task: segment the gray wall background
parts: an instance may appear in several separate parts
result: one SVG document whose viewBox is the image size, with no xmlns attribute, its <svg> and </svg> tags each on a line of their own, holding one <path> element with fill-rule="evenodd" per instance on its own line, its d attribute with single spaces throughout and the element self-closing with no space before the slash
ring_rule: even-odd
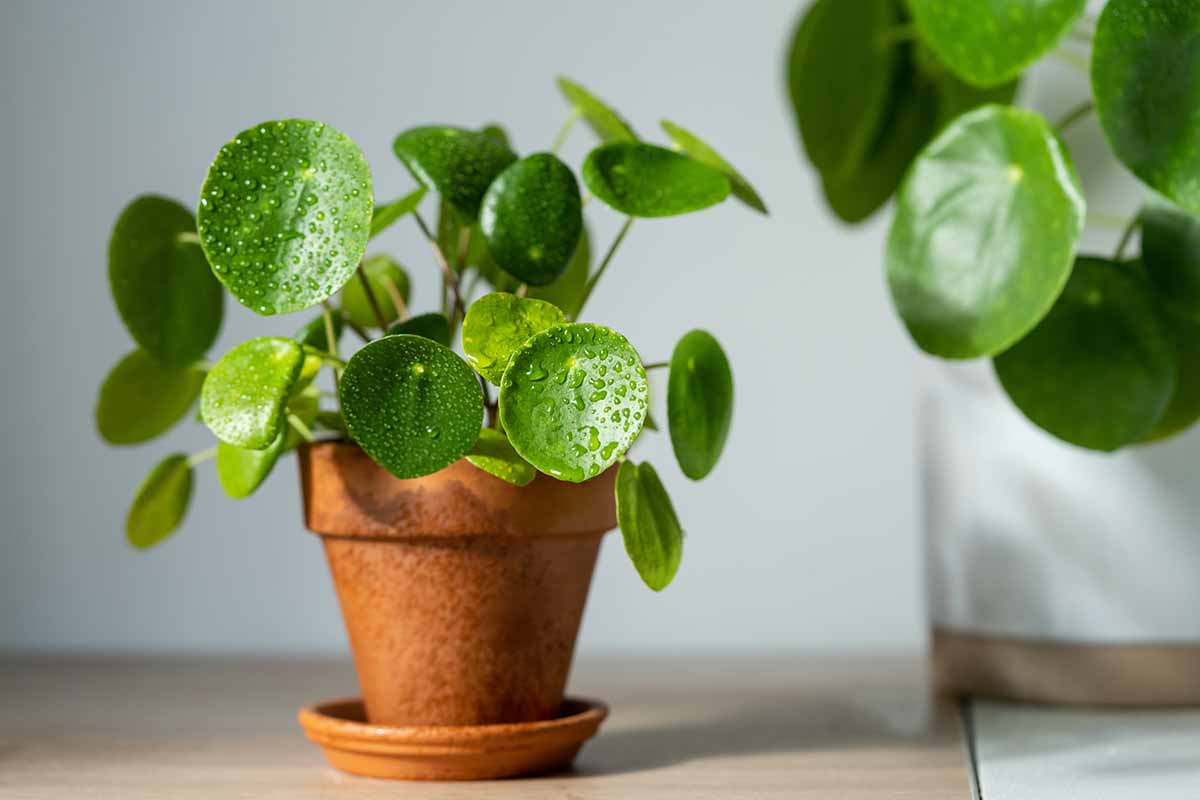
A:
<svg viewBox="0 0 1200 800">
<path fill-rule="evenodd" d="M 697 216 L 637 224 L 591 304 L 589 317 L 626 332 L 648 360 L 667 357 L 677 336 L 695 325 L 714 330 L 732 356 L 738 391 L 734 433 L 723 462 L 707 482 L 693 485 L 679 474 L 664 436 L 641 448 L 667 480 L 688 533 L 683 571 L 669 591 L 655 596 L 640 584 L 615 535 L 604 546 L 583 631 L 583 653 L 919 648 L 924 636 L 913 429 L 913 352 L 887 301 L 880 257 L 886 214 L 856 232 L 839 227 L 825 211 L 786 114 L 781 62 L 787 35 L 802 2 L 540 2 L 186 3 L 10 2 L 0 5 L 0 101 L 4 121 L 0 165 L 0 231 L 5 255 L 1 349 L 3 547 L 0 551 L 0 648 L 333 651 L 345 647 L 340 618 L 316 538 L 303 532 L 294 466 L 288 460 L 253 499 L 226 500 L 210 468 L 202 470 L 185 529 L 148 554 L 129 550 L 121 534 L 126 505 L 149 465 L 168 450 L 205 448 L 211 440 L 200 426 L 188 426 L 157 443 L 119 451 L 102 446 L 91 424 L 96 388 L 112 363 L 131 346 L 109 300 L 105 271 L 107 233 L 121 207 L 136 194 L 153 190 L 193 205 L 208 164 L 221 142 L 258 121 L 295 116 L 327 120 L 359 142 L 372 164 L 378 198 L 398 196 L 413 184 L 389 150 L 394 134 L 415 124 L 504 122 L 522 152 L 546 148 L 568 111 L 552 83 L 556 73 L 572 75 L 618 107 L 647 135 L 665 115 L 709 137 L 756 183 L 773 211 L 766 220 L 732 202 Z M 435 266 L 411 226 L 401 226 L 376 242 L 402 259 L 416 279 L 416 306 L 435 302 Z M 249 336 L 293 331 L 300 317 L 259 318 L 230 300 L 218 353 Z M 598 203 L 588 211 L 599 243 L 610 240 L 618 217 Z M 593 140 L 580 126 L 564 152 L 577 166 Z"/>
</svg>

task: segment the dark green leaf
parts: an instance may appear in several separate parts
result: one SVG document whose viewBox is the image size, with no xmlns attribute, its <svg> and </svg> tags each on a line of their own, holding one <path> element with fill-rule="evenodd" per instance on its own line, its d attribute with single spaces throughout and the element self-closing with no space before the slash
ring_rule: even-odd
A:
<svg viewBox="0 0 1200 800">
<path fill-rule="evenodd" d="M 307 345 L 315 349 L 326 352 L 331 350 L 328 340 L 325 317 L 323 313 L 314 317 L 300 329 L 296 333 L 293 338 L 302 345 Z M 330 314 L 335 343 L 340 340 L 344 327 L 342 313 L 334 311 Z"/>
<path fill-rule="evenodd" d="M 602 326 L 587 324 L 563 324 L 537 334 L 513 354 L 502 380 L 499 401 L 501 423 L 516 451 L 537 469 L 563 481 L 580 482 L 596 476 L 613 464 L 629 447 L 642 429 L 648 403 L 648 385 L 639 355 L 622 335 Z"/>
<path fill-rule="evenodd" d="M 375 207 L 371 218 L 370 237 L 374 237 L 381 233 L 396 221 L 411 213 L 417 209 L 427 190 L 424 186 L 415 190 L 397 200 L 385 205 Z"/>
<path fill-rule="evenodd" d="M 1032 422 L 1064 441 L 1095 450 L 1112 451 L 1142 438 L 1157 424 L 1172 394 L 1176 367 L 1172 344 L 1147 279 L 1136 265 L 1114 263 L 1095 258 L 1081 257 L 1076 263 L 1069 282 L 1053 308 L 1028 335 L 994 360 L 996 373 L 1009 397 Z"/>
<path fill-rule="evenodd" d="M 589 275 L 591 259 L 590 236 L 586 223 L 583 228 L 574 254 L 567 268 L 559 278 L 547 286 L 530 288 L 526 296 L 530 298 L 539 299 L 552 303 L 561 309 L 568 319 L 573 319 L 578 312 Z"/>
<path fill-rule="evenodd" d="M 293 312 L 311 307 L 333 295 L 353 273 L 366 248 L 373 209 L 371 174 L 362 153 L 348 137 L 324 123 L 300 120 L 268 122 L 244 131 L 220 149 L 203 185 L 198 218 L 201 242 L 215 273 L 241 303 L 263 315 Z"/>
<path fill-rule="evenodd" d="M 909 5 L 923 39 L 958 76 L 975 86 L 990 87 L 1007 82 L 1018 76 L 1026 67 L 1052 48 L 1073 25 L 1085 8 L 1086 0 L 910 0 Z"/>
<path fill-rule="evenodd" d="M 468 220 L 476 219 L 485 192 L 490 184 L 517 157 L 510 149 L 487 133 L 446 126 L 430 126 L 410 129 L 397 136 L 393 145 L 395 153 L 418 182 L 441 195 Z"/>
<path fill-rule="evenodd" d="M 167 456 L 153 468 L 137 491 L 126 518 L 126 536 L 131 546 L 145 550 L 163 540 L 177 528 L 185 516 L 192 493 L 193 469 L 186 454 L 178 453 Z"/>
<path fill-rule="evenodd" d="M 483 400 L 480 385 L 469 366 L 449 349 L 419 335 L 394 335 L 373 341 L 353 355 L 342 375 L 339 386 L 342 409 L 349 435 L 378 463 L 398 478 L 414 478 L 431 474 L 451 464 L 467 453 L 479 435 L 483 419 Z"/>
<path fill-rule="evenodd" d="M 719 171 L 729 179 L 733 195 L 751 208 L 765 215 L 768 211 L 760 196 L 747 179 L 709 145 L 694 134 L 680 126 L 667 120 L 662 120 L 661 125 L 664 131 L 679 148 L 683 152 L 694 159 Z"/>
<path fill-rule="evenodd" d="M 1175 312 L 1200 320 L 1200 218 L 1178 208 L 1160 202 L 1145 207 L 1140 217 L 1142 260 L 1163 302 Z"/>
<path fill-rule="evenodd" d="M 536 334 L 565 321 L 563 313 L 558 307 L 545 301 L 522 298 L 510 294 L 497 292 L 485 295 L 473 303 L 468 310 L 463 325 L 463 349 L 471 366 L 491 383 L 499 385 L 512 354 Z"/>
<path fill-rule="evenodd" d="M 372 293 L 381 310 L 384 324 L 389 325 L 396 320 L 407 307 L 410 295 L 410 280 L 405 270 L 389 256 L 384 254 L 374 254 L 363 261 L 362 266 Z M 361 276 L 355 275 L 342 287 L 341 298 L 342 309 L 351 321 L 364 328 L 377 327 L 379 323 L 366 293 Z"/>
<path fill-rule="evenodd" d="M 588 154 L 582 172 L 584 182 L 593 195 L 618 211 L 636 217 L 663 217 L 697 211 L 719 203 L 727 197 L 731 188 L 730 182 L 722 173 L 687 156 L 659 146 L 637 142 L 623 142 L 599 146 Z"/>
<path fill-rule="evenodd" d="M 227 353 L 212 369 L 205 380 L 201 395 L 201 412 L 205 423 L 219 440 L 241 447 L 263 449 L 271 445 L 279 434 L 286 420 L 285 406 L 299 379 L 306 357 L 300 345 L 291 339 L 272 337 L 261 337 L 242 343 Z"/>
<path fill-rule="evenodd" d="M 492 428 L 483 428 L 478 439 L 466 457 L 469 462 L 478 468 L 515 486 L 526 486 L 536 478 L 537 471 L 516 453 L 505 434 Z"/>
<path fill-rule="evenodd" d="M 262 450 L 237 447 L 224 442 L 219 442 L 216 459 L 216 470 L 220 484 L 228 496 L 235 499 L 242 499 L 249 496 L 257 489 L 270 473 L 285 447 L 288 431 L 281 431 L 272 444 Z"/>
<path fill-rule="evenodd" d="M 223 315 L 223 292 L 200 248 L 192 213 L 173 200 L 148 195 L 137 198 L 124 209 L 114 227 L 108 248 L 108 273 L 113 299 L 121 317 L 134 340 L 147 352 L 166 365 L 184 367 L 202 357 L 217 338 Z"/>
<path fill-rule="evenodd" d="M 483 127 L 480 132 L 492 139 L 498 144 L 507 148 L 512 149 L 511 141 L 509 136 L 503 127 L 497 124 L 488 124 Z"/>
<path fill-rule="evenodd" d="M 487 190 L 481 207 L 480 228 L 486 238 L 489 252 L 496 264 L 525 283 L 536 286 L 550 285 L 566 269 L 575 251 L 583 227 L 581 198 L 577 182 L 569 167 L 552 154 L 538 153 L 517 161 L 500 174 Z"/>
<path fill-rule="evenodd" d="M 580 85 L 560 75 L 557 79 L 558 87 L 565 97 L 578 111 L 596 134 L 603 142 L 634 141 L 638 138 L 633 130 L 624 119 L 606 104 Z"/>
<path fill-rule="evenodd" d="M 677 572 L 681 560 L 683 544 L 683 533 L 671 501 L 650 463 L 637 464 L 626 460 L 619 469 L 616 488 L 617 515 L 627 553 L 640 576 L 648 587 L 655 591 L 660 591 L 670 584 Z"/>
<path fill-rule="evenodd" d="M 694 480 L 702 479 L 713 469 L 723 450 L 732 420 L 733 404 L 733 376 L 725 354 L 717 340 L 707 332 L 697 329 L 683 336 L 674 349 L 670 364 L 667 402 L 669 431 L 675 455 L 685 475 Z"/>
<path fill-rule="evenodd" d="M 163 366 L 143 350 L 134 350 L 119 361 L 109 373 L 100 389 L 95 414 L 99 433 L 110 444 L 132 444 L 147 441 L 164 433 L 185 417 L 199 395 L 205 376 L 204 371 L 191 367 L 176 368 Z"/>
<path fill-rule="evenodd" d="M 448 318 L 439 312 L 430 312 L 411 317 L 393 325 L 388 330 L 389 335 L 409 334 L 423 337 L 449 348 L 451 336 Z"/>
<path fill-rule="evenodd" d="M 1175 363 L 1174 387 L 1166 407 L 1156 424 L 1141 441 L 1147 442 L 1158 441 L 1168 438 L 1189 428 L 1200 418 L 1200 320 L 1164 310 L 1161 319 L 1174 347 Z"/>
<path fill-rule="evenodd" d="M 1001 352 L 1023 336 L 1047 313 L 1068 278 L 1085 215 L 1084 198 L 1064 147 L 1043 119 L 1034 112 L 999 106 L 985 106 L 956 119 L 920 155 L 904 179 L 887 245 L 888 279 L 894 303 L 916 343 L 927 352 L 947 358 L 969 358 Z"/>
</svg>

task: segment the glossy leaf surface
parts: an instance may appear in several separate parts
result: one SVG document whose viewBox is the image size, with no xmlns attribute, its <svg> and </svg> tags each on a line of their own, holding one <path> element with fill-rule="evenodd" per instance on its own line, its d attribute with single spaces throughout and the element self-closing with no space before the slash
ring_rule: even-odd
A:
<svg viewBox="0 0 1200 800">
<path fill-rule="evenodd" d="M 513 485 L 524 486 L 533 481 L 537 474 L 536 470 L 515 451 L 504 433 L 491 428 L 483 428 L 478 439 L 466 457 L 469 462 L 478 468 Z"/>
<path fill-rule="evenodd" d="M 265 449 L 274 442 L 285 423 L 285 406 L 301 374 L 306 357 L 301 347 L 295 340 L 275 337 L 261 337 L 242 343 L 228 352 L 209 372 L 201 391 L 201 412 L 203 420 L 218 439 L 232 445 L 254 449 Z"/>
<path fill-rule="evenodd" d="M 175 368 L 162 365 L 143 350 L 137 349 L 123 357 L 109 373 L 100 389 L 95 414 L 98 431 L 107 443 L 120 445 L 144 442 L 163 434 L 185 417 L 199 395 L 205 376 L 204 371 L 191 367 Z"/>
<path fill-rule="evenodd" d="M 727 357 L 716 339 L 704 330 L 689 331 L 677 344 L 670 360 L 667 400 L 669 432 L 674 452 L 684 474 L 694 480 L 702 479 L 713 469 L 723 451 L 732 420 L 733 404 L 733 377 Z"/>
<path fill-rule="evenodd" d="M 533 336 L 555 325 L 565 322 L 563 312 L 556 306 L 544 301 L 517 297 L 511 294 L 495 292 L 483 296 L 469 307 L 463 325 L 463 348 L 470 365 L 492 384 L 499 385 L 513 353 L 524 345 Z"/>
<path fill-rule="evenodd" d="M 193 471 L 186 454 L 176 453 L 166 457 L 153 468 L 137 491 L 126 518 L 126 536 L 129 543 L 137 549 L 146 549 L 160 542 L 177 529 L 186 514 L 192 493 Z"/>
<path fill-rule="evenodd" d="M 582 86 L 562 76 L 557 79 L 558 87 L 566 99 L 577 109 L 589 126 L 603 142 L 634 141 L 638 138 L 629 124 L 614 110 Z"/>
<path fill-rule="evenodd" d="M 594 196 L 618 211 L 636 217 L 663 217 L 698 211 L 719 203 L 727 197 L 731 189 L 730 181 L 722 173 L 690 157 L 659 146 L 637 142 L 623 142 L 600 146 L 589 153 L 583 165 L 582 174 L 584 182 Z"/>
<path fill-rule="evenodd" d="M 483 132 L 447 126 L 427 126 L 410 129 L 397 136 L 392 145 L 395 153 L 419 183 L 438 193 L 469 221 L 476 219 L 484 195 L 491 182 L 507 167 L 516 160 L 515 154 L 505 145 L 492 136 Z"/>
<path fill-rule="evenodd" d="M 617 478 L 616 493 L 618 522 L 627 553 L 639 575 L 648 587 L 655 591 L 660 591 L 670 584 L 677 572 L 682 557 L 683 533 L 670 498 L 650 463 L 637 464 L 627 460 L 620 467 Z"/>
<path fill-rule="evenodd" d="M 429 339 L 445 347 L 449 347 L 451 335 L 448 320 L 445 315 L 439 312 L 430 312 L 411 317 L 393 325 L 388 330 L 389 335 L 407 334 L 419 336 Z"/>
</svg>

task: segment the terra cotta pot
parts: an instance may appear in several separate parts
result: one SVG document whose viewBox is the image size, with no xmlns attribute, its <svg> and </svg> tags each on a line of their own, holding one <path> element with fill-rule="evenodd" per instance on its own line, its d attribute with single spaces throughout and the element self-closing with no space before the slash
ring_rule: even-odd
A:
<svg viewBox="0 0 1200 800">
<path fill-rule="evenodd" d="M 412 480 L 397 479 L 375 463 L 356 445 L 340 441 L 302 446 L 298 451 L 307 528 L 321 536 L 345 621 L 369 721 L 381 725 L 476 725 L 547 720 L 559 712 L 600 541 L 616 525 L 614 496 L 615 468 L 583 484 L 564 483 L 541 474 L 525 488 L 507 484 L 462 460 L 432 475 Z"/>
</svg>

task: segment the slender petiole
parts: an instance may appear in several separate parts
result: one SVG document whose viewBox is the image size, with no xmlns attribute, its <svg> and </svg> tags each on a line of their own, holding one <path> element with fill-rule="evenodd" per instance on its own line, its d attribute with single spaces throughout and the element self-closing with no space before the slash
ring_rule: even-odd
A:
<svg viewBox="0 0 1200 800">
<path fill-rule="evenodd" d="M 578 319 L 595 286 L 603 275 L 620 245 L 624 239 L 633 222 L 634 218 L 630 216 L 625 221 L 601 262 L 597 270 L 589 279 L 586 284 L 575 314 L 573 319 Z"/>
<path fill-rule="evenodd" d="M 1133 216 L 1127 223 L 1117 243 L 1113 256 L 1114 261 L 1119 262 L 1123 259 L 1125 251 L 1132 238 L 1140 220 L 1140 213 Z"/>
<path fill-rule="evenodd" d="M 288 422 L 297 433 L 307 442 L 311 443 L 315 441 L 315 437 L 311 430 L 295 414 L 288 414 Z"/>
<path fill-rule="evenodd" d="M 1080 103 L 1068 111 L 1054 126 L 1059 133 L 1063 133 L 1074 124 L 1094 111 L 1094 104 L 1090 99 Z"/>
<path fill-rule="evenodd" d="M 560 128 L 555 137 L 551 149 L 551 153 L 558 154 L 568 137 L 570 132 L 575 124 L 582 114 L 581 110 L 577 106 L 572 108 L 571 112 Z"/>
<path fill-rule="evenodd" d="M 446 256 L 442 251 L 430 229 L 419 212 L 414 211 L 413 216 L 425 237 L 432 248 L 437 262 L 442 271 L 444 283 L 450 288 L 453 299 L 452 313 L 447 315 L 450 319 L 450 328 L 454 329 L 457 319 L 465 316 L 465 309 L 460 292 L 458 277 L 451 268 Z"/>
<path fill-rule="evenodd" d="M 669 361 L 656 361 L 658 362 L 643 363 L 643 369 L 647 371 L 655 369 L 665 368 L 669 367 Z"/>
<path fill-rule="evenodd" d="M 369 282 L 369 280 L 361 263 L 357 266 L 357 274 L 377 323 L 381 331 L 386 330 L 387 323 L 381 307 Z"/>
<path fill-rule="evenodd" d="M 189 456 L 187 460 L 188 466 L 193 468 L 200 464 L 212 459 L 217 455 L 217 448 L 216 446 L 203 450 Z"/>
</svg>

